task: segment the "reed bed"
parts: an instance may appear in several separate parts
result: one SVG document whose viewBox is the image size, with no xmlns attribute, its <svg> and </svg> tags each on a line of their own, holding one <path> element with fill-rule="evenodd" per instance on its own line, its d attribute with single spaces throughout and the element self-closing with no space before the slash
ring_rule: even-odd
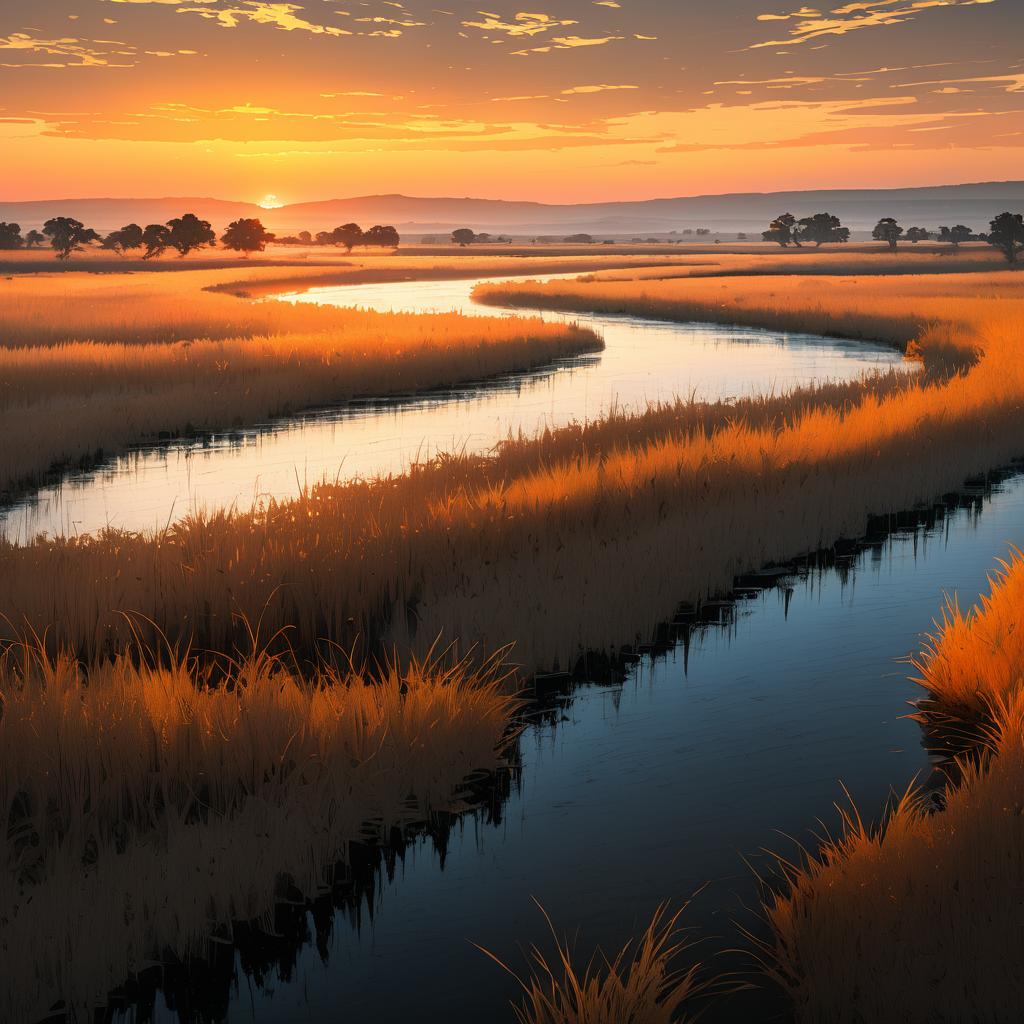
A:
<svg viewBox="0 0 1024 1024">
<path fill-rule="evenodd" d="M 506 671 L 496 659 L 475 670 L 444 656 L 368 676 L 326 668 L 303 679 L 279 660 L 260 653 L 234 663 L 215 689 L 189 658 L 166 658 L 162 665 L 124 657 L 85 670 L 74 659 L 22 645 L 9 649 L 0 661 L 0 810 L 7 825 L 0 876 L 0 951 L 6 967 L 0 989 L 0 1016 L 8 1022 L 37 1019 L 58 1000 L 64 1000 L 74 1020 L 87 1020 L 112 987 L 169 955 L 185 960 L 208 953 L 212 941 L 229 939 L 232 922 L 269 921 L 275 902 L 286 890 L 309 898 L 330 888 L 352 841 L 367 841 L 466 805 L 461 790 L 470 773 L 493 770 L 504 761 L 515 706 Z"/>
<path fill-rule="evenodd" d="M 421 316 L 335 309 L 273 302 L 252 303 L 195 289 L 207 276 L 184 273 L 137 282 L 128 278 L 21 282 L 3 314 L 5 344 L 0 344 L 0 492 L 22 487 L 56 468 L 81 465 L 147 440 L 254 424 L 303 409 L 361 398 L 408 394 L 546 365 L 558 359 L 600 349 L 602 342 L 590 331 L 535 320 L 469 318 L 454 314 Z"/>
<path fill-rule="evenodd" d="M 1019 1018 L 1024 1001 L 1024 970 L 1014 953 L 1020 942 L 1024 863 L 1024 653 L 1011 627 L 1020 621 L 1024 591 L 1024 562 L 1016 553 L 993 582 L 991 595 L 967 617 L 948 611 L 941 628 L 920 657 L 926 684 L 950 717 L 964 713 L 963 727 L 976 728 L 978 715 L 985 715 L 984 746 L 961 757 L 947 787 L 945 809 L 937 812 L 911 791 L 895 804 L 878 829 L 869 827 L 854 810 L 845 812 L 841 835 L 800 864 L 787 864 L 788 890 L 769 900 L 765 910 L 774 935 L 763 949 L 767 970 L 792 998 L 797 1020 L 825 1024 L 880 1020 L 956 1020 L 995 1024 Z M 1015 608 L 1015 624 L 1006 617 Z"/>
<path fill-rule="evenodd" d="M 310 651 L 321 638 L 416 651 L 439 635 L 495 649 L 515 639 L 517 658 L 527 671 L 571 667 L 586 651 L 645 640 L 679 603 L 730 590 L 735 575 L 863 533 L 867 515 L 907 508 L 959 487 L 965 478 L 1018 457 L 1024 416 L 1024 368 L 1017 356 L 1023 301 L 1019 275 L 901 279 L 897 286 L 881 280 L 668 282 L 667 287 L 703 288 L 708 316 L 724 294 L 755 323 L 776 309 L 806 330 L 798 315 L 866 333 L 882 321 L 893 344 L 913 343 L 932 371 L 915 380 L 793 396 L 764 406 L 772 414 L 759 418 L 755 406 L 611 416 L 607 422 L 567 428 L 536 439 L 512 439 L 493 460 L 453 456 L 416 468 L 401 478 L 311 487 L 297 500 L 261 505 L 249 511 L 193 516 L 156 537 L 109 532 L 97 537 L 43 540 L 23 548 L 0 547 L 0 611 L 19 627 L 24 621 L 86 657 L 120 649 L 129 639 L 119 610 L 139 611 L 173 635 L 215 650 L 235 648 L 234 615 L 267 616 L 268 627 L 295 626 L 297 646 Z M 766 289 L 777 291 L 776 306 L 766 307 Z"/>
</svg>

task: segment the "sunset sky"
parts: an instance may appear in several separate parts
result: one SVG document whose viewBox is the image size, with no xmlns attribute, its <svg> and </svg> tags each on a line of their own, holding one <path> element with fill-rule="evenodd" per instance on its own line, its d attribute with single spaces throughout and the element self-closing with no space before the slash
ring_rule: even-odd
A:
<svg viewBox="0 0 1024 1024">
<path fill-rule="evenodd" d="M 580 202 L 788 188 L 909 185 L 1024 178 L 1024 0 L 856 0 L 802 8 L 756 0 L 556 0 L 528 8 L 386 0 L 3 0 L 0 26 L 0 199 L 15 200 L 69 196 L 205 195 L 253 201 L 272 193 L 283 203 L 383 192 Z"/>
</svg>

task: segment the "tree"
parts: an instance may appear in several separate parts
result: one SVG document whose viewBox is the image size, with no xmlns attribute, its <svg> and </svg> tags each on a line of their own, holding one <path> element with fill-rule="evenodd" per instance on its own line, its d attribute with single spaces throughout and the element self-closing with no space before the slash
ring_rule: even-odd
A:
<svg viewBox="0 0 1024 1024">
<path fill-rule="evenodd" d="M 970 240 L 973 236 L 971 229 L 961 224 L 951 227 L 942 226 L 939 230 L 939 240 L 950 244 L 957 249 L 962 242 Z"/>
<path fill-rule="evenodd" d="M 989 233 L 987 239 L 988 243 L 1002 252 L 1009 263 L 1015 264 L 1018 258 L 1024 251 L 1024 215 L 1004 212 L 991 221 Z"/>
<path fill-rule="evenodd" d="M 357 224 L 342 224 L 341 227 L 336 227 L 331 233 L 331 245 L 336 246 L 345 246 L 345 252 L 351 252 L 354 247 L 362 243 L 362 228 Z"/>
<path fill-rule="evenodd" d="M 43 227 L 43 234 L 50 239 L 50 243 L 55 252 L 58 259 L 65 260 L 69 258 L 72 252 L 79 251 L 86 245 L 100 240 L 100 236 L 93 230 L 87 228 L 79 221 L 73 218 L 63 217 L 56 217 L 46 221 Z"/>
<path fill-rule="evenodd" d="M 347 252 L 351 252 L 354 247 L 362 243 L 364 237 L 364 233 L 359 225 L 354 223 L 347 223 L 347 224 L 337 227 L 331 232 L 332 244 L 337 245 L 344 246 Z"/>
<path fill-rule="evenodd" d="M 313 237 L 309 231 L 304 230 L 299 232 L 297 237 L 300 244 L 307 245 L 311 245 L 313 242 Z"/>
<path fill-rule="evenodd" d="M 898 242 L 903 234 L 903 229 L 893 217 L 887 217 L 881 219 L 873 230 L 872 237 L 877 240 L 886 242 L 891 250 L 896 251 Z"/>
<path fill-rule="evenodd" d="M 696 236 L 709 236 L 711 233 L 711 229 L 705 228 L 696 228 Z"/>
<path fill-rule="evenodd" d="M 827 213 L 821 213 L 799 220 L 797 231 L 799 239 L 814 242 L 818 248 L 825 243 L 845 243 L 849 241 L 850 230 L 842 226 L 839 217 Z"/>
<path fill-rule="evenodd" d="M 316 244 L 321 246 L 332 245 L 334 244 L 334 237 L 333 232 L 321 231 L 316 234 L 315 239 Z"/>
<path fill-rule="evenodd" d="M 11 250 L 20 249 L 24 243 L 20 230 L 20 225 L 16 223 L 0 222 L 0 250 Z"/>
<path fill-rule="evenodd" d="M 791 213 L 784 213 L 771 222 L 768 230 L 761 234 L 764 241 L 777 243 L 784 248 L 794 244 L 800 247 L 799 230 L 796 219 Z"/>
<path fill-rule="evenodd" d="M 564 243 L 575 244 L 593 244 L 595 240 L 590 234 L 582 233 L 579 233 L 564 237 L 563 241 Z"/>
<path fill-rule="evenodd" d="M 169 230 L 168 239 L 169 246 L 177 250 L 180 256 L 185 257 L 191 250 L 210 245 L 216 245 L 216 236 L 208 221 L 202 220 L 192 213 L 186 213 L 182 217 L 169 220 L 167 226 Z"/>
<path fill-rule="evenodd" d="M 41 244 L 45 241 L 45 237 L 40 231 L 33 229 L 26 234 L 25 239 L 26 247 L 33 248 Z"/>
<path fill-rule="evenodd" d="M 914 226 L 907 229 L 905 238 L 915 245 L 920 241 L 928 240 L 931 236 L 929 230 L 920 227 Z"/>
<path fill-rule="evenodd" d="M 244 253 L 246 257 L 253 251 L 264 251 L 267 243 L 274 240 L 275 235 L 267 231 L 259 220 L 254 218 L 242 218 L 230 223 L 221 239 L 226 248 Z"/>
<path fill-rule="evenodd" d="M 457 244 L 462 247 L 470 246 L 476 239 L 476 235 L 473 230 L 466 228 L 462 228 L 452 232 L 451 237 L 452 244 Z"/>
<path fill-rule="evenodd" d="M 398 249 L 400 242 L 400 236 L 396 228 L 392 226 L 375 225 L 362 235 L 359 244 L 365 246 L 377 246 Z"/>
<path fill-rule="evenodd" d="M 102 244 L 103 248 L 115 251 L 122 256 L 126 250 L 140 248 L 144 243 L 144 231 L 138 224 L 131 223 L 107 235 Z"/>
<path fill-rule="evenodd" d="M 163 224 L 150 224 L 144 230 L 141 243 L 146 249 L 143 259 L 147 260 L 163 255 L 170 243 L 170 228 Z"/>
</svg>

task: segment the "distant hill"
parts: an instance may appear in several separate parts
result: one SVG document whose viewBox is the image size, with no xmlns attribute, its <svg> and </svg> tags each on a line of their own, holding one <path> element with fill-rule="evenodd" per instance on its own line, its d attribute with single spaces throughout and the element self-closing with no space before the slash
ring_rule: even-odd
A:
<svg viewBox="0 0 1024 1024">
<path fill-rule="evenodd" d="M 163 222 L 186 211 L 195 212 L 219 229 L 238 217 L 259 217 L 267 227 L 280 233 L 324 230 L 352 220 L 366 227 L 376 223 L 394 224 L 405 236 L 449 232 L 458 226 L 523 237 L 584 232 L 610 237 L 662 233 L 705 227 L 717 232 L 760 232 L 774 216 L 788 211 L 800 216 L 822 211 L 834 213 L 856 232 L 869 231 L 881 216 L 895 216 L 902 224 L 935 228 L 942 224 L 962 223 L 980 231 L 994 215 L 1005 210 L 1024 210 L 1024 180 L 884 190 L 824 190 L 730 194 L 572 205 L 465 198 L 426 198 L 386 195 L 309 202 L 265 210 L 254 204 L 193 197 L 129 199 L 89 198 L 0 203 L 0 221 L 17 221 L 26 231 L 57 215 L 71 215 L 104 233 L 132 221 L 142 224 Z"/>
</svg>

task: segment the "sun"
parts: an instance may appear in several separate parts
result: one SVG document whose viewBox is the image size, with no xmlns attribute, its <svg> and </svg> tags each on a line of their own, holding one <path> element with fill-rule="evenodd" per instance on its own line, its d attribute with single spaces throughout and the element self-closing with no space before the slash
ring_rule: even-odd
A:
<svg viewBox="0 0 1024 1024">
<path fill-rule="evenodd" d="M 257 203 L 262 209 L 271 210 L 280 208 L 284 205 L 275 194 L 267 194 Z"/>
</svg>

